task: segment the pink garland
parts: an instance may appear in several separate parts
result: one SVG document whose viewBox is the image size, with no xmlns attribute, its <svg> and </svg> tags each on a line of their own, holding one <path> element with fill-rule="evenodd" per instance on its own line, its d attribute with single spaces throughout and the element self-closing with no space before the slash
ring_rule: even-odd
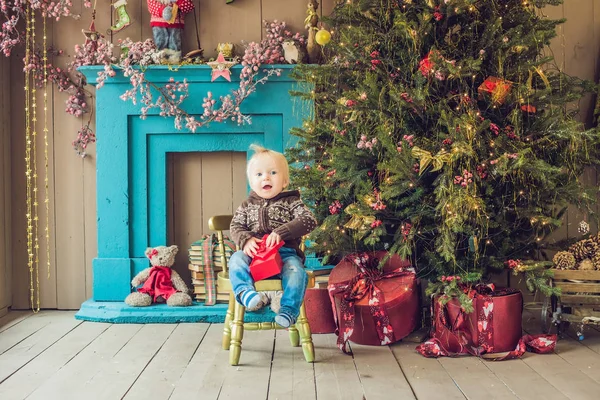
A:
<svg viewBox="0 0 600 400">
<path fill-rule="evenodd" d="M 7 57 L 9 57 L 13 48 L 25 40 L 25 32 L 24 34 L 25 23 L 18 23 L 25 20 L 28 2 L 32 10 L 36 11 L 40 11 L 42 15 L 59 21 L 61 17 L 75 16 L 71 12 L 72 3 L 71 0 L 60 0 L 56 1 L 40 0 L 0 0 L 0 11 L 5 18 L 0 31 L 0 51 Z M 85 7 L 89 8 L 92 4 L 86 1 Z"/>
<path fill-rule="evenodd" d="M 104 38 L 75 47 L 74 61 L 68 64 L 66 69 L 47 64 L 48 81 L 56 85 L 58 90 L 69 94 L 64 112 L 80 118 L 90 113 L 87 123 L 77 132 L 77 137 L 72 143 L 78 155 L 85 157 L 87 147 L 97 139 L 90 127 L 92 115 L 89 104 L 93 104 L 93 95 L 85 89 L 85 78 L 77 71 L 78 67 L 88 65 L 104 65 L 104 70 L 98 73 L 96 88 L 102 88 L 107 78 L 116 75 L 115 69 L 122 70 L 124 76 L 129 77 L 132 87 L 120 96 L 123 101 L 131 100 L 134 105 L 141 101 L 140 118 L 146 118 L 150 110 L 157 109 L 160 116 L 174 118 L 175 128 L 179 130 L 184 127 L 192 132 L 212 122 L 234 121 L 238 124 L 252 123 L 250 117 L 241 112 L 240 107 L 244 100 L 256 91 L 257 85 L 265 83 L 273 75 L 280 75 L 281 71 L 277 69 L 265 69 L 262 77 L 258 78 L 261 65 L 278 63 L 284 61 L 282 43 L 286 40 L 293 40 L 301 44 L 305 44 L 305 38 L 298 33 L 293 35 L 285 29 L 286 23 L 275 21 L 271 22 L 263 21 L 267 37 L 259 43 L 249 43 L 241 62 L 240 87 L 229 95 L 221 96 L 217 101 L 209 91 L 202 103 L 203 112 L 198 119 L 182 109 L 181 105 L 189 95 L 188 81 L 178 82 L 172 78 L 165 86 L 159 86 L 146 80 L 144 72 L 148 65 L 160 63 L 160 55 L 151 39 L 141 42 L 134 42 L 129 39 L 119 42 L 119 48 L 128 50 L 126 54 L 122 54 L 118 63 L 113 53 L 113 45 Z M 25 16 L 28 1 L 32 9 L 41 11 L 42 15 L 58 19 L 70 15 L 71 0 L 50 1 L 46 0 L 0 0 L 0 9 L 6 20 L 0 33 L 0 50 L 8 57 L 13 47 L 22 42 L 25 36 L 16 26 Z M 41 50 L 36 49 L 24 65 L 24 70 L 29 70 L 35 78 L 37 87 L 43 86 L 43 67 Z M 54 57 L 64 54 L 61 50 L 47 49 Z M 85 0 L 84 7 L 91 7 L 91 2 Z"/>
</svg>

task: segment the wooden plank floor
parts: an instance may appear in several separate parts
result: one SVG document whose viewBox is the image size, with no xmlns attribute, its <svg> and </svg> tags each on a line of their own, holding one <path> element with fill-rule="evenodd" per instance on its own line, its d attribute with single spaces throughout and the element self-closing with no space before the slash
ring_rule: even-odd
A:
<svg viewBox="0 0 600 400">
<path fill-rule="evenodd" d="M 36 313 L 17 311 L 0 318 L 0 400 L 33 399 L 142 399 L 147 400 L 208 399 L 358 399 L 584 399 L 600 399 L 600 330 L 585 329 L 586 340 L 578 341 L 574 331 L 567 332 L 554 353 L 546 355 L 526 354 L 522 359 L 502 362 L 487 362 L 473 357 L 426 359 L 415 352 L 413 343 L 398 343 L 388 347 L 353 346 L 354 356 L 346 356 L 337 349 L 335 335 L 314 335 L 317 363 L 306 364 L 300 348 L 291 348 L 286 331 L 246 332 L 240 366 L 229 367 L 227 352 L 220 349 L 223 324 L 149 324 L 145 325 L 92 323 L 75 320 L 72 312 L 48 311 Z M 530 333 L 539 333 L 538 311 L 526 310 L 524 316 L 524 330 Z"/>
</svg>

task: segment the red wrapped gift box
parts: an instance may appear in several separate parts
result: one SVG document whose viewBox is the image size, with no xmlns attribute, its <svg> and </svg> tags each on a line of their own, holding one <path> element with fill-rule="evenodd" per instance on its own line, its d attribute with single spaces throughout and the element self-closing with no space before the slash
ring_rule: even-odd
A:
<svg viewBox="0 0 600 400">
<path fill-rule="evenodd" d="M 512 83 L 503 79 L 491 76 L 488 76 L 485 80 L 478 88 L 478 92 L 482 95 L 486 94 L 490 96 L 493 103 L 498 104 L 503 104 L 509 94 L 511 90 Z"/>
<path fill-rule="evenodd" d="M 477 355 L 510 351 L 514 350 L 522 334 L 522 320 L 523 298 L 519 290 L 510 288 L 496 289 L 481 285 L 474 289 L 473 298 L 474 312 L 467 314 L 463 312 L 458 301 L 453 299 L 444 306 L 440 304 L 437 298 L 433 300 L 433 314 L 432 337 L 438 339 L 445 350 L 451 353 L 469 353 Z"/>
<path fill-rule="evenodd" d="M 267 249 L 266 242 L 268 235 L 264 235 L 260 244 L 258 250 L 249 267 L 250 269 L 250 273 L 255 282 L 268 278 L 281 273 L 281 270 L 283 265 L 282 260 L 278 252 L 278 251 L 284 244 L 283 240 Z"/>
<path fill-rule="evenodd" d="M 377 269 L 370 270 L 366 273 L 352 261 L 352 256 L 347 257 L 334 268 L 330 275 L 328 287 L 338 326 L 338 346 L 342 351 L 349 353 L 346 347 L 346 340 L 365 345 L 384 345 L 403 339 L 419 325 L 420 310 L 419 293 L 416 276 L 409 262 L 394 254 L 387 261 L 381 271 Z M 378 260 L 385 256 L 386 252 L 367 253 Z"/>
<path fill-rule="evenodd" d="M 305 293 L 304 302 L 307 317 L 312 334 L 317 334 L 334 333 L 336 328 L 331 303 L 327 288 L 308 288 Z"/>
</svg>

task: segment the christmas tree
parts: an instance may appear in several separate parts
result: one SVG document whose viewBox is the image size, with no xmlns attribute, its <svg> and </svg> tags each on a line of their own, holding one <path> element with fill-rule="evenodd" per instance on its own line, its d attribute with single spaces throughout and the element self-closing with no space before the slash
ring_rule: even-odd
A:
<svg viewBox="0 0 600 400">
<path fill-rule="evenodd" d="M 552 57 L 543 56 L 559 22 L 542 18 L 541 7 L 559 4 L 560 0 L 349 0 L 338 3 L 327 21 L 333 40 L 324 47 L 329 60 L 322 66 L 299 66 L 295 76 L 308 89 L 294 94 L 314 101 L 316 115 L 292 133 L 299 137 L 298 145 L 288 152 L 289 159 L 299 167 L 292 172 L 293 185 L 301 188 L 305 201 L 313 206 L 321 225 L 312 234 L 316 250 L 331 258 L 354 252 L 384 250 L 411 259 L 421 275 L 434 282 L 473 282 L 488 278 L 489 270 L 517 267 L 524 271 L 543 258 L 541 250 L 549 234 L 561 225 L 561 216 L 569 204 L 586 209 L 595 198 L 595 191 L 585 187 L 578 179 L 586 166 L 598 164 L 598 131 L 585 129 L 577 119 L 577 102 L 593 85 L 560 72 L 552 63 Z M 541 285 L 543 281 L 530 275 L 529 285 Z"/>
</svg>

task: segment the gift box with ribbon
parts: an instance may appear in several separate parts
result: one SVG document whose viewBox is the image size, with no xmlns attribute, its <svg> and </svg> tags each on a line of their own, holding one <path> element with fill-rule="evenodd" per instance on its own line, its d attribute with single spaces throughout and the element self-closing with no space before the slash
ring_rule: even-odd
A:
<svg viewBox="0 0 600 400">
<path fill-rule="evenodd" d="M 317 334 L 334 333 L 336 329 L 336 325 L 332 311 L 332 307 L 327 288 L 308 288 L 305 293 L 304 302 L 307 317 L 312 334 Z"/>
<path fill-rule="evenodd" d="M 503 104 L 511 89 L 511 82 L 505 80 L 497 77 L 489 76 L 484 81 L 479 87 L 478 90 L 479 94 L 483 95 L 485 94 L 490 96 L 493 103 L 496 104 Z"/>
<path fill-rule="evenodd" d="M 468 337 L 470 346 L 481 347 L 481 350 L 489 353 L 513 350 L 522 334 L 522 318 L 523 298 L 521 293 L 518 289 L 508 288 L 495 289 L 493 285 L 479 285 L 469 290 L 469 296 L 473 300 L 474 311 L 467 315 L 461 308 L 457 300 L 453 299 L 443 307 L 436 297 L 433 302 L 433 312 L 432 337 L 440 339 L 447 349 L 452 352 L 463 353 L 469 350 L 465 345 L 463 339 Z M 451 334 L 460 331 L 460 335 Z"/>
<path fill-rule="evenodd" d="M 439 301 L 439 297 L 433 298 L 432 309 L 432 324 L 431 339 L 418 346 L 417 351 L 426 357 L 453 356 L 464 354 L 469 354 L 495 360 L 505 360 L 519 357 L 528 349 L 535 352 L 544 353 L 551 352 L 556 342 L 556 335 L 522 336 L 522 320 L 523 298 L 520 290 L 509 288 L 496 289 L 493 285 L 479 285 L 472 288 L 465 288 L 473 302 L 474 310 L 470 313 L 466 313 L 457 300 L 453 299 L 444 305 Z"/>
<path fill-rule="evenodd" d="M 252 278 L 256 282 L 276 275 L 281 273 L 283 263 L 278 251 L 284 245 L 283 241 L 269 247 L 267 247 L 266 242 L 268 235 L 264 235 L 260 243 L 257 253 L 253 258 L 249 267 Z"/>
<path fill-rule="evenodd" d="M 331 300 L 338 338 L 337 345 L 346 354 L 352 353 L 347 346 L 348 340 L 359 344 L 370 345 L 386 345 L 402 339 L 418 327 L 420 313 L 419 292 L 415 273 L 409 262 L 395 255 L 388 258 L 382 269 L 377 268 L 380 260 L 387 256 L 387 252 L 375 252 L 347 256 L 333 269 L 330 275 L 328 289 Z"/>
</svg>

